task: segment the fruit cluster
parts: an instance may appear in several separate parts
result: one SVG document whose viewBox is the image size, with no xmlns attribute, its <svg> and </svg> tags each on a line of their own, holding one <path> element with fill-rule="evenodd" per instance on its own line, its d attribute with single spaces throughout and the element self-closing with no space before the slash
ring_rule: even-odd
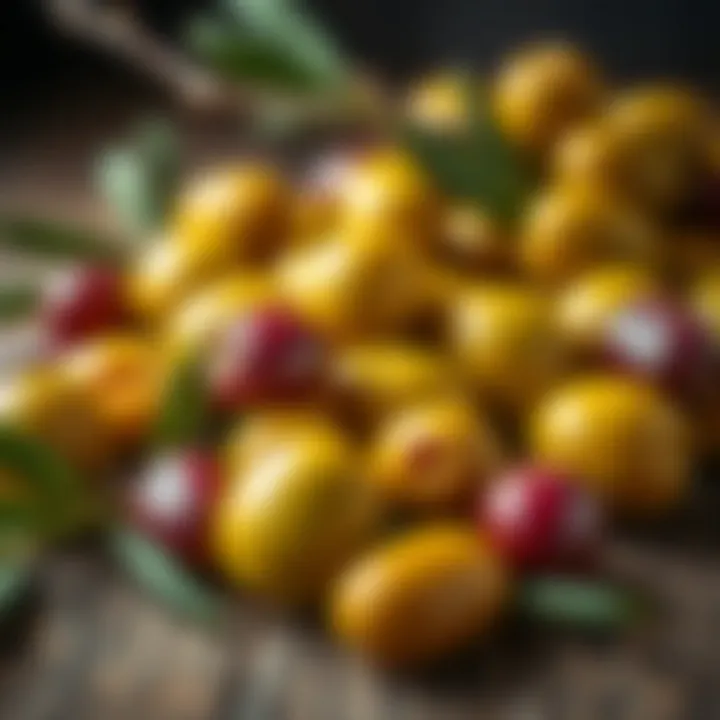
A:
<svg viewBox="0 0 720 720">
<path fill-rule="evenodd" d="M 658 517 L 683 501 L 694 463 L 720 449 L 720 151 L 716 117 L 701 97 L 672 86 L 646 86 L 610 94 L 593 64 L 571 48 L 541 46 L 511 57 L 495 78 L 489 99 L 498 130 L 543 180 L 514 226 L 474 203 L 446 196 L 411 154 L 385 142 L 333 149 L 295 178 L 258 159 L 211 170 L 185 185 L 159 237 L 123 272 L 96 266 L 80 268 L 47 293 L 41 319 L 48 341 L 48 360 L 9 379 L 0 401 L 2 418 L 40 437 L 89 474 L 99 475 L 122 456 L 146 448 L 173 368 L 192 359 L 200 373 L 213 422 L 205 437 L 155 456 L 131 484 L 124 508 L 137 527 L 196 569 L 216 569 L 232 584 L 284 605 L 328 602 L 331 626 L 343 642 L 385 665 L 417 664 L 445 655 L 495 623 L 512 598 L 513 576 L 547 572 L 587 573 L 596 568 L 606 527 L 615 518 Z M 446 73 L 421 80 L 407 95 L 406 114 L 417 124 L 448 135 L 461 131 L 467 121 L 465 85 L 459 76 Z"/>
</svg>

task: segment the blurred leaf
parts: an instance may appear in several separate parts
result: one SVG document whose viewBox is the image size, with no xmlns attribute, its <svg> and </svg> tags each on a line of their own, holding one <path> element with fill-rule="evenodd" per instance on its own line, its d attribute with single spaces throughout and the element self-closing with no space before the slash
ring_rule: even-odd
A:
<svg viewBox="0 0 720 720">
<path fill-rule="evenodd" d="M 186 571 L 166 552 L 144 537 L 130 530 L 120 528 L 111 535 L 111 547 L 113 554 L 122 566 L 142 587 L 180 612 L 198 621 L 211 623 L 216 621 L 221 617 L 222 607 L 220 599 Z"/>
<path fill-rule="evenodd" d="M 135 135 L 121 146 L 109 148 L 99 158 L 96 178 L 97 186 L 108 204 L 113 210 L 126 231 L 133 233 L 143 233 L 155 231 L 162 225 L 177 191 L 180 176 L 181 154 L 178 138 L 168 124 L 158 121 L 149 121 L 139 128 Z"/>
<path fill-rule="evenodd" d="M 40 441 L 11 427 L 0 425 L 0 471 L 8 473 L 14 479 L 26 485 L 29 492 L 16 499 L 5 500 L 0 505 L 0 528 L 10 528 L 13 532 L 24 530 L 46 533 L 61 532 L 67 528 L 83 495 L 83 483 L 71 466 L 54 450 Z"/>
<path fill-rule="evenodd" d="M 26 561 L 9 561 L 0 565 L 0 615 L 5 615 L 13 610 L 22 598 L 29 587 L 33 576 L 32 569 L 32 565 Z"/>
<path fill-rule="evenodd" d="M 451 197 L 477 203 L 479 207 L 505 222 L 513 222 L 522 211 L 532 186 L 530 174 L 497 128 L 489 110 L 489 102 L 485 100 L 475 78 L 468 77 L 466 110 L 467 128 L 464 132 L 441 132 L 407 123 L 400 130 L 401 141 L 434 178 L 440 188 Z"/>
<path fill-rule="evenodd" d="M 481 174 L 468 154 L 468 144 L 466 138 L 453 134 L 444 134 L 407 124 L 402 131 L 402 140 L 408 149 L 431 175 L 442 190 L 453 198 L 473 200 L 478 198 L 478 178 Z"/>
<path fill-rule="evenodd" d="M 42 521 L 43 515 L 38 509 L 37 504 L 25 499 L 3 500 L 0 504 L 0 561 L 14 560 L 40 544 L 41 538 L 45 537 L 47 530 Z"/>
<path fill-rule="evenodd" d="M 172 370 L 167 380 L 155 434 L 156 441 L 163 446 L 182 446 L 197 442 L 207 430 L 209 421 L 207 389 L 202 364 L 196 357 L 183 358 Z"/>
<path fill-rule="evenodd" d="M 11 213 L 0 213 L 0 247 L 32 255 L 55 259 L 85 261 L 114 262 L 122 260 L 127 254 L 127 250 L 120 245 L 116 239 L 104 238 L 92 232 L 67 224 L 39 218 Z"/>
<path fill-rule="evenodd" d="M 532 184 L 529 172 L 513 147 L 509 144 L 500 131 L 490 109 L 490 102 L 488 98 L 484 99 L 476 87 L 469 93 L 468 114 L 470 125 L 470 141 L 472 149 L 472 155 L 483 169 L 484 173 L 478 173 L 476 198 L 484 205 L 504 220 L 515 220 L 523 209 L 532 189 Z"/>
<path fill-rule="evenodd" d="M 301 92 L 317 90 L 321 85 L 316 74 L 297 62 L 292 54 L 288 53 L 286 49 L 263 37 L 249 34 L 238 26 L 210 18 L 201 18 L 190 26 L 187 42 L 192 52 L 203 62 L 227 79 L 235 81 L 249 81 L 268 88 Z"/>
<path fill-rule="evenodd" d="M 315 78 L 326 88 L 342 89 L 349 76 L 349 69 L 343 54 L 329 34 L 317 24 L 307 11 L 291 0 L 224 0 L 223 5 L 241 26 L 248 28 L 253 34 L 269 42 L 280 52 L 284 53 L 288 62 L 294 63 Z"/>
<path fill-rule="evenodd" d="M 0 288 L 0 322 L 13 322 L 26 319 L 32 315 L 37 308 L 41 295 L 39 288 L 19 285 Z"/>
<path fill-rule="evenodd" d="M 642 616 L 642 603 L 635 593 L 608 583 L 587 582 L 571 579 L 549 577 L 528 579 L 521 586 L 518 598 L 518 609 L 524 615 L 536 621 L 549 624 L 574 626 L 579 628 L 603 630 L 617 630 L 631 625 Z"/>
</svg>

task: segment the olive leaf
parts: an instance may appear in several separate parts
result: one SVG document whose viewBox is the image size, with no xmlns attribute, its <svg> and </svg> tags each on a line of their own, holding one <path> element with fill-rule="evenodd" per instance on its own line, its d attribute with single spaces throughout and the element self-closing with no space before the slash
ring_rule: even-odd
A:
<svg viewBox="0 0 720 720">
<path fill-rule="evenodd" d="M 309 14 L 305 8 L 301 8 L 292 0 L 223 0 L 223 6 L 230 16 L 254 35 L 264 40 L 285 58 L 285 62 L 293 64 L 325 88 L 340 90 L 344 87 L 349 76 L 349 67 L 343 54 L 332 38 Z"/>
<path fill-rule="evenodd" d="M 536 621 L 548 624 L 570 626 L 593 630 L 618 630 L 632 625 L 642 617 L 644 610 L 644 604 L 637 594 L 625 588 L 621 588 L 612 584 L 553 577 L 529 578 L 522 584 L 517 599 L 517 609 L 523 615 Z"/>
<path fill-rule="evenodd" d="M 400 141 L 434 179 L 440 188 L 451 197 L 475 203 L 482 209 L 504 222 L 512 222 L 518 217 L 532 188 L 532 176 L 497 127 L 490 110 L 490 103 L 472 76 L 465 78 L 466 116 L 465 127 L 454 132 L 444 132 L 421 126 L 407 120 L 400 124 L 399 133 Z"/>
<path fill-rule="evenodd" d="M 15 609 L 29 588 L 33 577 L 32 564 L 26 560 L 13 560 L 0 564 L 0 616 L 4 616 Z"/>
<path fill-rule="evenodd" d="M 195 20 L 188 29 L 186 43 L 192 53 L 202 62 L 228 80 L 255 83 L 269 89 L 297 92 L 311 92 L 319 89 L 323 86 L 316 73 L 296 61 L 294 56 L 274 41 L 260 35 L 251 33 L 235 24 L 225 22 L 219 18 L 202 17 Z"/>
<path fill-rule="evenodd" d="M 63 532 L 71 526 L 76 508 L 82 497 L 84 484 L 74 470 L 56 451 L 39 440 L 7 425 L 0 425 L 0 469 L 27 485 L 31 492 L 0 503 L 0 527 L 50 534 Z"/>
<path fill-rule="evenodd" d="M 169 124 L 158 120 L 148 120 L 127 141 L 117 146 L 106 149 L 99 157 L 96 170 L 96 185 L 109 207 L 113 210 L 124 230 L 132 234 L 141 234 L 157 230 L 165 220 L 179 184 L 181 164 L 181 152 L 178 138 Z"/>
<path fill-rule="evenodd" d="M 159 445 L 167 447 L 188 445 L 196 442 L 203 437 L 208 428 L 209 415 L 208 400 L 208 392 L 205 380 L 204 368 L 200 359 L 194 356 L 183 357 L 171 370 L 166 382 L 155 432 L 155 440 Z"/>
<path fill-rule="evenodd" d="M 127 250 L 116 238 L 101 236 L 94 232 L 62 222 L 9 212 L 0 213 L 0 248 L 51 259 L 114 263 L 122 261 L 127 256 Z"/>
<path fill-rule="evenodd" d="M 30 317 L 36 311 L 40 301 L 41 293 L 38 288 L 27 285 L 15 285 L 0 288 L 0 322 L 8 323 L 26 319 Z"/>
<path fill-rule="evenodd" d="M 213 623 L 220 619 L 222 612 L 222 601 L 209 589 L 204 586 L 186 571 L 165 551 L 143 536 L 129 529 L 119 528 L 110 535 L 110 547 L 113 555 L 119 563 L 139 584 L 153 595 L 183 614 L 200 622 Z"/>
<path fill-rule="evenodd" d="M 434 179 L 440 188 L 450 196 L 457 199 L 470 200 L 478 200 L 478 170 L 468 153 L 467 139 L 463 136 L 452 134 L 444 134 L 408 123 L 402 130 L 402 141 L 405 146 Z"/>
</svg>

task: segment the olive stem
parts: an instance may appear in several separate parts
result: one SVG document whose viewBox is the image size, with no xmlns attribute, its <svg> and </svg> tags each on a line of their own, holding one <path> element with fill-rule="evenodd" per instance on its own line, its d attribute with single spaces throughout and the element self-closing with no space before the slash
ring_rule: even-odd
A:
<svg viewBox="0 0 720 720">
<path fill-rule="evenodd" d="M 310 127 L 343 124 L 358 119 L 378 129 L 389 126 L 396 112 L 394 97 L 381 84 L 376 77 L 370 77 L 364 69 L 356 70 L 348 81 L 346 91 L 329 98 L 306 97 L 267 91 L 260 87 L 251 87 L 223 81 L 211 72 L 199 66 L 144 26 L 128 1 L 99 3 L 92 0 L 48 0 L 47 7 L 54 22 L 63 31 L 102 48 L 129 63 L 144 73 L 148 73 L 165 86 L 191 110 L 236 115 L 238 119 L 262 124 L 268 116 L 285 117 L 300 132 Z"/>
<path fill-rule="evenodd" d="M 200 68 L 144 27 L 130 7 L 124 3 L 99 4 L 91 0 L 48 0 L 48 10 L 56 25 L 65 32 L 104 48 L 123 59 L 167 86 L 185 102 L 196 108 L 241 109 L 249 100 L 248 94 L 241 88 L 227 86 L 211 73 Z"/>
</svg>

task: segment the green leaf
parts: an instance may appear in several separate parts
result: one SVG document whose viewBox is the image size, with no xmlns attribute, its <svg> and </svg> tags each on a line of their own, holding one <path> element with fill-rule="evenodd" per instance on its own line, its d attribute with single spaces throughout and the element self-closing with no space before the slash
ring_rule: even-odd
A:
<svg viewBox="0 0 720 720">
<path fill-rule="evenodd" d="M 522 211 L 531 192 L 532 185 L 529 173 L 513 147 L 508 143 L 500 131 L 491 113 L 489 100 L 480 103 L 480 93 L 476 91 L 472 96 L 478 101 L 469 107 L 470 131 L 470 139 L 473 149 L 473 156 L 484 170 L 482 174 L 478 173 L 477 200 L 492 210 L 500 217 L 506 220 L 515 220 Z"/>
<path fill-rule="evenodd" d="M 288 62 L 293 62 L 312 75 L 327 88 L 341 89 L 349 76 L 349 69 L 343 54 L 330 35 L 321 28 L 305 9 L 301 9 L 291 0 L 224 0 L 224 6 L 240 25 L 248 28 L 253 34 L 266 40 L 274 45 L 278 51 L 284 53 Z"/>
<path fill-rule="evenodd" d="M 473 202 L 503 222 L 511 222 L 517 219 L 525 204 L 532 188 L 531 179 L 527 169 L 499 131 L 475 79 L 469 76 L 466 108 L 467 128 L 465 132 L 445 133 L 407 123 L 400 128 L 400 140 L 433 177 L 441 189 L 453 198 Z"/>
<path fill-rule="evenodd" d="M 200 18 L 190 26 L 186 43 L 193 53 L 204 63 L 229 80 L 251 82 L 270 89 L 306 92 L 317 90 L 322 86 L 316 74 L 294 60 L 294 56 L 267 38 L 251 34 L 235 25 L 211 18 Z"/>
<path fill-rule="evenodd" d="M 75 226 L 31 216 L 21 215 L 13 213 L 0 213 L 0 248 L 51 259 L 100 262 L 119 262 L 127 256 L 127 249 L 121 246 L 117 240 L 99 236 L 98 234 Z"/>
<path fill-rule="evenodd" d="M 4 615 L 13 610 L 22 596 L 29 586 L 32 578 L 32 565 L 27 562 L 15 561 L 9 562 L 0 565 L 0 615 Z"/>
<path fill-rule="evenodd" d="M 444 134 L 408 124 L 402 131 L 402 142 L 434 179 L 440 189 L 455 199 L 470 200 L 477 200 L 479 195 L 478 177 L 480 173 L 469 155 L 468 143 L 465 137 L 452 134 Z"/>
<path fill-rule="evenodd" d="M 187 572 L 166 552 L 141 535 L 126 529 L 118 529 L 111 536 L 111 550 L 123 568 L 143 587 L 157 598 L 164 601 L 181 613 L 202 622 L 213 623 L 220 618 L 222 611 L 222 603 L 218 597 Z"/>
<path fill-rule="evenodd" d="M 202 363 L 195 356 L 182 359 L 171 371 L 166 384 L 156 429 L 155 437 L 158 444 L 168 447 L 192 444 L 203 437 L 208 428 L 208 395 Z"/>
<path fill-rule="evenodd" d="M 84 490 L 84 483 L 68 463 L 54 450 L 40 441 L 12 427 L 0 425 L 0 469 L 27 485 L 30 492 L 0 504 L 0 526 L 10 527 L 14 530 L 25 529 L 43 533 L 56 533 L 64 531 L 72 522 L 76 508 L 80 503 Z"/>
<path fill-rule="evenodd" d="M 131 233 L 143 233 L 156 231 L 163 224 L 178 187 L 180 175 L 181 155 L 178 138 L 168 124 L 158 121 L 149 121 L 140 127 L 133 137 L 120 146 L 109 148 L 99 158 L 96 176 L 96 183 L 102 195 L 113 210 L 125 230 Z"/>
<path fill-rule="evenodd" d="M 38 288 L 29 286 L 22 286 L 18 285 L 0 288 L 0 322 L 14 322 L 26 319 L 32 315 L 37 309 L 40 299 L 41 294 Z"/>
<path fill-rule="evenodd" d="M 549 577 L 528 579 L 521 587 L 518 597 L 518 610 L 524 615 L 536 621 L 556 625 L 564 625 L 596 630 L 616 630 L 630 626 L 642 617 L 643 605 L 637 595 L 627 590 L 607 583 L 587 582 L 571 579 Z"/>
</svg>

